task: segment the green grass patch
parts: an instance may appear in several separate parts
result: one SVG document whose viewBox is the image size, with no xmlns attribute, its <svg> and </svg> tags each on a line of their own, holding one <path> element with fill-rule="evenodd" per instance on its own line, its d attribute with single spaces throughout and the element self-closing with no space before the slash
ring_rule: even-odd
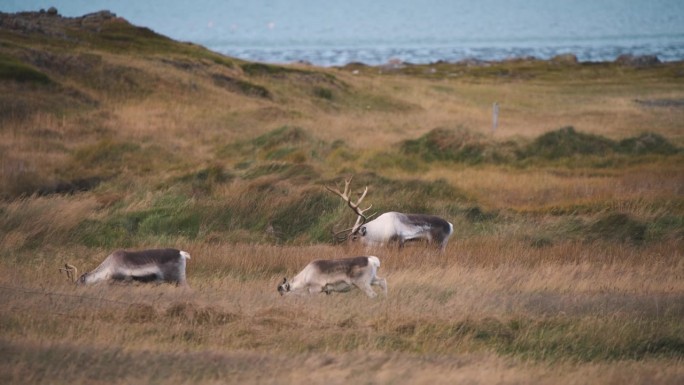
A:
<svg viewBox="0 0 684 385">
<path fill-rule="evenodd" d="M 684 358 L 684 340 L 681 336 L 681 326 L 676 324 L 673 320 L 653 321 L 627 320 L 621 322 L 606 320 L 551 319 L 539 321 L 525 320 L 516 320 L 516 328 L 512 328 L 510 323 L 495 325 L 482 340 L 487 345 L 493 346 L 499 352 L 529 359 L 552 361 L 569 360 L 579 362 L 623 360 L 638 360 L 650 358 Z"/>
<path fill-rule="evenodd" d="M 259 136 L 251 141 L 252 146 L 255 148 L 262 148 L 267 151 L 285 144 L 292 145 L 313 144 L 314 140 L 312 136 L 307 131 L 300 127 L 292 126 L 283 126 L 263 135 Z"/>
<path fill-rule="evenodd" d="M 114 213 L 102 220 L 83 220 L 74 233 L 77 242 L 89 247 L 112 248 L 129 247 L 136 244 L 149 242 L 161 239 L 181 237 L 193 239 L 198 236 L 205 212 L 181 196 L 161 196 L 150 209 L 121 213 Z"/>
<path fill-rule="evenodd" d="M 0 80 L 6 81 L 8 80 L 26 83 L 46 85 L 54 83 L 48 75 L 30 66 L 25 64 L 14 58 L 0 52 Z"/>
<path fill-rule="evenodd" d="M 208 195 L 213 191 L 215 187 L 229 182 L 236 177 L 230 172 L 224 169 L 223 165 L 215 164 L 195 172 L 186 174 L 175 180 L 185 184 L 189 184 L 194 194 L 201 194 Z"/>
<path fill-rule="evenodd" d="M 656 218 L 647 224 L 646 237 L 648 241 L 660 240 L 666 237 L 670 237 L 684 239 L 684 216 L 681 216 L 668 214 Z"/>
<path fill-rule="evenodd" d="M 354 176 L 352 184 L 352 194 L 360 193 L 365 186 L 369 186 L 369 192 L 365 199 L 363 204 L 373 204 L 373 212 L 399 211 L 409 213 L 429 213 L 437 215 L 443 212 L 446 205 L 461 202 L 467 202 L 469 199 L 465 193 L 442 179 L 431 181 L 425 181 L 417 179 L 411 179 L 405 180 L 388 178 L 373 172 L 362 172 Z M 323 181 L 326 185 L 337 185 L 340 189 L 342 184 L 341 180 Z M 342 205 L 342 201 L 338 198 L 339 204 Z"/>
<path fill-rule="evenodd" d="M 326 242 L 330 240 L 330 233 L 327 227 L 328 223 L 323 220 L 327 215 L 336 211 L 338 204 L 338 200 L 327 192 L 320 189 L 311 189 L 300 193 L 301 197 L 279 208 L 273 215 L 271 219 L 271 223 L 280 238 L 284 240 L 297 240 L 304 236 L 306 240 L 316 242 Z"/>
<path fill-rule="evenodd" d="M 268 99 L 272 99 L 272 94 L 266 87 L 243 80 L 219 74 L 212 74 L 212 80 L 217 86 L 222 87 L 232 92 L 239 93 L 246 96 Z"/>
<path fill-rule="evenodd" d="M 250 76 L 280 76 L 289 74 L 298 73 L 304 73 L 304 71 L 297 70 L 275 65 L 260 63 L 254 63 L 250 62 L 241 64 L 240 66 L 244 73 Z"/>
<path fill-rule="evenodd" d="M 313 89 L 313 93 L 316 97 L 327 100 L 333 100 L 334 94 L 332 90 L 328 88 L 320 87 L 316 87 Z"/>
<path fill-rule="evenodd" d="M 267 242 L 297 244 L 328 241 L 329 224 L 328 219 L 330 215 L 338 206 L 336 198 L 321 188 L 306 188 L 297 187 L 270 177 L 262 177 L 251 182 L 250 187 L 238 202 L 225 204 L 220 207 L 206 208 L 203 212 L 202 224 L 208 231 L 229 232 L 237 230 L 245 230 Z"/>
<path fill-rule="evenodd" d="M 302 81 L 303 85 L 324 83 L 339 86 L 343 86 L 343 83 L 338 80 L 334 75 L 318 71 L 311 71 L 294 68 L 290 68 L 276 65 L 261 63 L 250 62 L 246 63 L 242 63 L 240 66 L 245 74 L 249 76 L 258 76 L 285 79 L 286 78 Z"/>
<path fill-rule="evenodd" d="M 682 326 L 672 318 L 661 320 L 628 320 L 552 317 L 538 319 L 515 317 L 505 319 L 486 317 L 479 319 L 467 318 L 463 320 L 441 322 L 429 319 L 409 320 L 387 326 L 381 321 L 375 325 L 376 333 L 374 344 L 380 349 L 390 351 L 424 352 L 428 351 L 446 353 L 466 350 L 483 349 L 528 360 L 554 362 L 566 361 L 579 362 L 588 362 L 622 360 L 636 360 L 660 358 L 684 358 L 684 339 L 681 335 Z"/>
</svg>

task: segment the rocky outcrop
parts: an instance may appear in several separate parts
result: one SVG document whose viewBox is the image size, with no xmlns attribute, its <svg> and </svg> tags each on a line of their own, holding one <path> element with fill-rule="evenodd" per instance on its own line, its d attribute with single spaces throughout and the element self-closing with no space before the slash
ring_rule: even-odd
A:
<svg viewBox="0 0 684 385">
<path fill-rule="evenodd" d="M 620 65 L 632 67 L 648 67 L 662 63 L 656 55 L 642 55 L 622 54 L 616 58 L 615 63 Z"/>
<path fill-rule="evenodd" d="M 52 7 L 47 10 L 42 10 L 34 12 L 4 13 L 0 12 L 0 29 L 5 29 L 17 33 L 29 35 L 30 34 L 44 34 L 49 36 L 62 38 L 66 37 L 66 29 L 84 29 L 98 33 L 103 23 L 113 20 L 126 22 L 124 19 L 117 18 L 116 14 L 106 10 L 84 15 L 79 17 L 64 17 L 59 14 L 56 8 Z"/>
</svg>

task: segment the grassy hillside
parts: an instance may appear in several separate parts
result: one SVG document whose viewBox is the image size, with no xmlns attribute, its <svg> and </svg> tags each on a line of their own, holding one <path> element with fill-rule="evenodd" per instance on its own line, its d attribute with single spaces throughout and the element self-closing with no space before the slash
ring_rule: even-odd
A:
<svg viewBox="0 0 684 385">
<path fill-rule="evenodd" d="M 340 68 L 252 63 L 226 57 L 192 44 L 173 41 L 106 12 L 70 19 L 44 13 L 0 14 L 0 352 L 8 359 L 0 363 L 0 381 L 41 383 L 260 382 L 300 382 L 314 371 L 318 381 L 387 383 L 468 382 L 531 382 L 678 383 L 683 379 L 684 251 L 684 66 L 681 62 L 636 66 L 620 63 L 520 60 L 492 63 L 447 63 L 370 67 L 355 64 Z M 332 245 L 331 230 L 352 225 L 355 217 L 325 185 L 339 185 L 351 175 L 354 189 L 370 188 L 366 200 L 379 213 L 390 210 L 436 214 L 454 223 L 455 232 L 445 254 L 417 244 L 401 251 L 391 247 L 367 251 L 352 245 Z M 73 288 L 56 270 L 66 261 L 88 271 L 115 248 L 175 247 L 189 251 L 188 290 L 159 286 Z M 313 298 L 279 298 L 275 289 L 283 275 L 291 276 L 314 258 L 351 256 L 371 252 L 380 257 L 390 296 L 373 302 L 359 292 Z M 492 131 L 492 103 L 500 104 L 499 126 Z"/>
</svg>

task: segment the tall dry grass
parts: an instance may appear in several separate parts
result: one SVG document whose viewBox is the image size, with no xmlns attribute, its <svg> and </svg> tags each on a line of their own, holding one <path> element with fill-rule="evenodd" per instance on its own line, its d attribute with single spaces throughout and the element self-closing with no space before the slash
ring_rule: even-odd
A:
<svg viewBox="0 0 684 385">
<path fill-rule="evenodd" d="M 616 169 L 582 169 L 570 170 L 548 169 L 512 169 L 497 167 L 462 168 L 458 169 L 433 168 L 424 175 L 431 179 L 444 179 L 463 190 L 483 205 L 489 208 L 547 212 L 554 207 L 585 206 L 590 212 L 593 205 L 595 211 L 610 209 L 638 214 L 656 213 L 663 210 L 677 210 L 681 203 L 680 198 L 684 192 L 684 173 L 676 163 L 659 163 Z"/>
<path fill-rule="evenodd" d="M 186 382 L 291 382 L 313 370 L 312 379 L 357 380 L 356 367 L 374 383 L 450 382 L 460 378 L 476 383 L 528 381 L 574 383 L 577 373 L 591 381 L 637 383 L 646 380 L 658 383 L 675 383 L 681 379 L 681 318 L 684 314 L 682 276 L 684 268 L 678 244 L 655 245 L 638 249 L 607 244 L 598 246 L 571 243 L 542 250 L 490 239 L 452 242 L 443 256 L 418 246 L 400 251 L 384 248 L 371 250 L 383 260 L 378 274 L 389 280 L 389 296 L 369 300 L 361 291 L 330 295 L 280 297 L 275 288 L 283 276 L 291 276 L 312 259 L 341 257 L 362 253 L 365 249 L 325 246 L 294 247 L 227 244 L 186 243 L 182 248 L 193 254 L 188 267 L 189 289 L 160 286 L 103 285 L 76 289 L 59 275 L 55 255 L 34 256 L 35 261 L 10 264 L 6 255 L 0 267 L 2 350 L 13 358 L 5 362 L 5 378 L 12 382 L 24 377 L 38 383 L 56 378 L 78 383 L 99 380 L 117 382 L 157 381 Z M 87 254 L 82 269 L 93 268 L 105 255 L 100 250 L 78 250 Z M 618 368 L 632 372 L 627 379 Z M 124 371 L 122 365 L 136 370 Z"/>
<path fill-rule="evenodd" d="M 8 204 L 3 206 L 3 217 L 0 221 L 0 227 L 7 230 L 0 238 L 0 243 L 2 250 L 16 250 L 28 246 L 27 242 L 31 243 L 42 242 L 46 240 L 55 244 L 67 244 L 72 242 L 71 237 L 75 228 L 86 218 L 96 215 L 96 211 L 100 206 L 94 198 L 72 199 L 68 197 L 56 196 L 54 197 L 37 197 L 12 201 Z"/>
</svg>

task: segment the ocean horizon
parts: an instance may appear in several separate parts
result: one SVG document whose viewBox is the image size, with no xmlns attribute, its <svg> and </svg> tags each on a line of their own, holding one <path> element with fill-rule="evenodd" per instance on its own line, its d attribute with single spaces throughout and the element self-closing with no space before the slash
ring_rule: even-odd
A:
<svg viewBox="0 0 684 385">
<path fill-rule="evenodd" d="M 246 60 L 270 63 L 306 62 L 317 66 L 341 66 L 351 63 L 378 65 L 394 60 L 421 65 L 440 61 L 455 62 L 466 60 L 494 61 L 530 57 L 543 60 L 566 54 L 575 55 L 580 62 L 612 61 L 621 55 L 652 55 L 663 61 L 684 61 L 684 0 L 575 0 L 490 0 L 474 1 L 456 0 L 388 1 L 348 0 L 341 2 L 318 0 L 256 0 L 248 2 L 200 0 L 190 3 L 177 0 L 158 2 L 83 0 L 4 0 L 0 5 L 1 12 L 36 11 L 54 6 L 62 16 L 75 17 L 102 10 L 108 10 L 136 25 L 145 27 L 176 40 L 195 43 L 222 54 Z"/>
</svg>

